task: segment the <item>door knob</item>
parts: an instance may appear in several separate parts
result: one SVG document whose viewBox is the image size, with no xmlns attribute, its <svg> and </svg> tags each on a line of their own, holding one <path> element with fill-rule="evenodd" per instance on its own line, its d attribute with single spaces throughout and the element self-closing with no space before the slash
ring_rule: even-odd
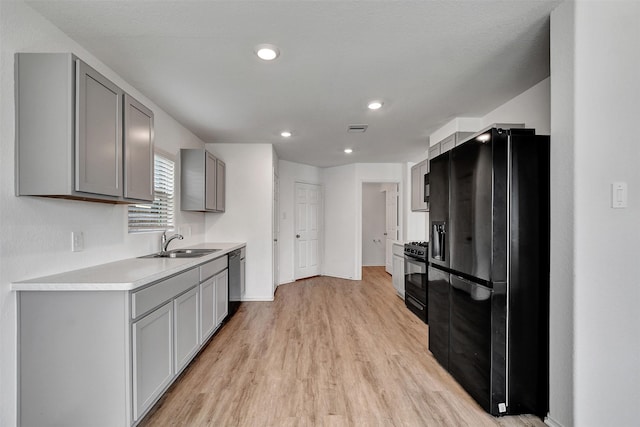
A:
<svg viewBox="0 0 640 427">
<path fill-rule="evenodd" d="M 300 235 L 298 234 L 296 234 L 296 238 L 300 238 Z"/>
</svg>

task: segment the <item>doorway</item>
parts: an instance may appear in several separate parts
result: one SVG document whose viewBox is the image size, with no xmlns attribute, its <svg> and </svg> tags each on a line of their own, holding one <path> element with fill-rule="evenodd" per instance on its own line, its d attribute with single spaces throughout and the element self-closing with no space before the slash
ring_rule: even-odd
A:
<svg viewBox="0 0 640 427">
<path fill-rule="evenodd" d="M 362 266 L 385 266 L 385 270 L 391 275 L 393 270 L 393 263 L 392 244 L 398 239 L 399 231 L 399 183 L 370 183 L 362 182 Z"/>
</svg>

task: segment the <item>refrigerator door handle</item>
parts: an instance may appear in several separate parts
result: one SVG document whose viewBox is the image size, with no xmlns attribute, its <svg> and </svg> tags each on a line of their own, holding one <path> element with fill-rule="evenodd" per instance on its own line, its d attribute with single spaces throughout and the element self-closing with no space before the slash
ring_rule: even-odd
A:
<svg viewBox="0 0 640 427">
<path fill-rule="evenodd" d="M 453 276 L 451 282 L 452 287 L 461 291 L 470 296 L 474 300 L 478 301 L 482 301 L 486 300 L 490 298 L 492 293 L 492 289 L 484 286 L 477 283 L 472 282 L 459 276 Z"/>
</svg>

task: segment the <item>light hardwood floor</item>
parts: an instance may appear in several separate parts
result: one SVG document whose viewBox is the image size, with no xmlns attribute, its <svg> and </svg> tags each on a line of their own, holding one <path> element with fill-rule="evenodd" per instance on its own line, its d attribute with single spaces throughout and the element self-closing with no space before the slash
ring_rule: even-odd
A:
<svg viewBox="0 0 640 427">
<path fill-rule="evenodd" d="M 274 302 L 244 302 L 233 318 L 223 327 L 142 423 L 145 427 L 158 426 L 545 426 L 539 418 L 528 416 L 494 418 L 486 414 L 438 364 L 428 351 L 427 326 L 416 318 L 396 295 L 389 276 L 382 267 L 363 268 L 363 281 L 354 281 L 325 277 L 317 277 L 279 286 Z"/>
</svg>

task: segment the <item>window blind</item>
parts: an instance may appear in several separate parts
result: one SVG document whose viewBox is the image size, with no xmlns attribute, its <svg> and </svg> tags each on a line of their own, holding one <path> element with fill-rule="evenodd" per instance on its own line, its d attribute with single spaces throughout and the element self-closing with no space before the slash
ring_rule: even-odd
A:
<svg viewBox="0 0 640 427">
<path fill-rule="evenodd" d="M 155 153 L 154 158 L 154 202 L 150 204 L 140 204 L 130 205 L 128 209 L 128 222 L 129 232 L 161 231 L 174 228 L 174 179 L 175 163 L 171 160 Z"/>
</svg>

